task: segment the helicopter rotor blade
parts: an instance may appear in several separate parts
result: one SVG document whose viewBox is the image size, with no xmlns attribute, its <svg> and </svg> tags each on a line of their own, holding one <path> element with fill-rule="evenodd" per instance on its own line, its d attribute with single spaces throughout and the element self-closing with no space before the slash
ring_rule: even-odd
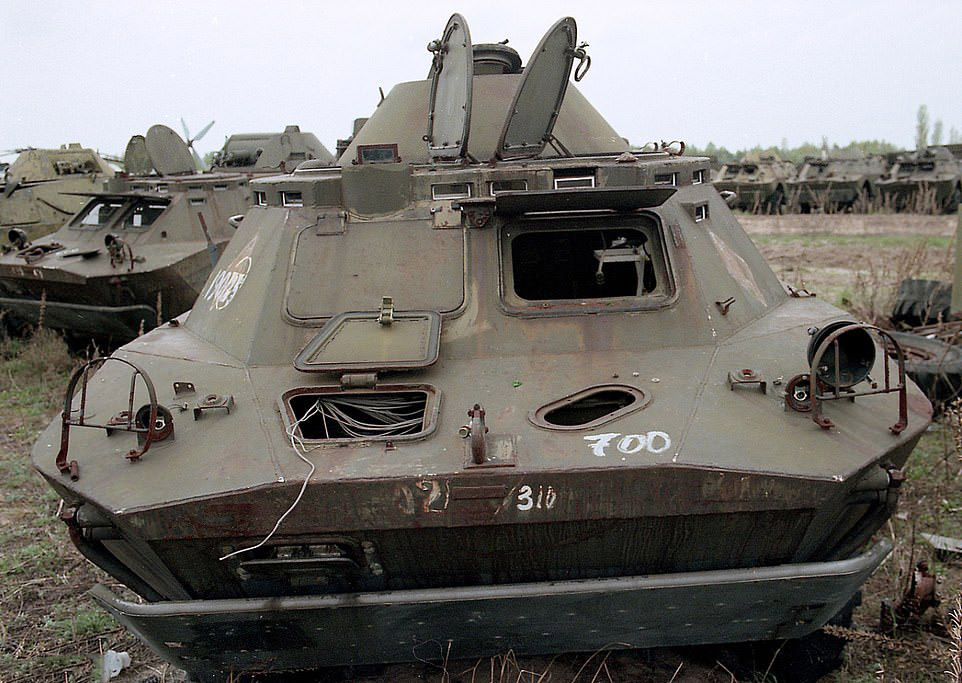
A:
<svg viewBox="0 0 962 683">
<path fill-rule="evenodd" d="M 187 125 L 184 119 L 182 117 L 180 120 L 182 125 L 182 129 L 184 133 L 184 137 L 189 147 L 192 142 Z"/>
</svg>

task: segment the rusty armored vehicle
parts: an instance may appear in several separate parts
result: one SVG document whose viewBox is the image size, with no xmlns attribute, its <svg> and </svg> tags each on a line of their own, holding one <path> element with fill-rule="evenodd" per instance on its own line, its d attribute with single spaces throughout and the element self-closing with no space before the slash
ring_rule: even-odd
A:
<svg viewBox="0 0 962 683">
<path fill-rule="evenodd" d="M 167 126 L 153 126 L 145 136 L 133 136 L 124 155 L 127 172 L 109 180 L 103 187 L 86 189 L 75 195 L 83 201 L 82 208 L 54 234 L 34 240 L 17 228 L 10 229 L 5 254 L 0 257 L 0 304 L 8 323 L 17 326 L 41 324 L 78 335 L 124 342 L 189 309 L 251 201 L 249 171 L 198 173 L 186 143 Z M 261 167 L 275 172 L 286 159 L 280 158 L 274 167 Z M 320 151 L 320 159 L 331 162 L 333 157 Z"/>
<path fill-rule="evenodd" d="M 24 231 L 31 239 L 47 234 L 57 229 L 84 205 L 86 198 L 80 193 L 99 190 L 105 179 L 112 177 L 115 171 L 95 150 L 81 147 L 80 143 L 71 143 L 56 149 L 40 149 L 32 148 L 20 150 L 16 159 L 5 169 L 0 187 L 0 229 L 4 232 L 13 228 Z"/>
<path fill-rule="evenodd" d="M 305 161 L 291 175 L 253 180 L 258 195 L 191 311 L 72 375 L 61 416 L 42 433 L 32 453 L 33 463 L 64 499 L 62 517 L 78 550 L 141 597 L 140 601 L 97 586 L 93 597 L 151 647 L 199 681 L 222 682 L 225 674 L 414 660 L 445 651 L 451 659 L 504 652 L 535 653 L 801 637 L 819 628 L 844 607 L 892 547 L 869 539 L 895 509 L 905 461 L 930 420 L 930 403 L 904 376 L 899 348 L 885 333 L 779 283 L 708 179 L 709 161 L 664 151 L 636 154 L 575 87 L 590 64 L 570 17 L 553 24 L 526 65 L 506 44 L 473 44 L 464 18 L 454 14 L 430 48 L 430 78 L 395 85 L 332 167 Z"/>
<path fill-rule="evenodd" d="M 719 192 L 725 191 L 734 192 L 733 207 L 752 212 L 777 213 L 786 202 L 788 183 L 795 179 L 797 173 L 795 165 L 788 161 L 783 161 L 774 153 L 759 154 L 754 152 L 746 155 L 739 161 L 723 165 L 715 176 L 714 183 Z"/>
<path fill-rule="evenodd" d="M 888 173 L 877 182 L 883 201 L 897 210 L 912 211 L 941 211 L 954 214 L 962 201 L 962 162 L 944 147 L 930 147 L 924 150 L 904 153 L 897 156 Z"/>
<path fill-rule="evenodd" d="M 851 152 L 837 152 L 828 158 L 814 157 L 806 158 L 796 178 L 786 183 L 790 203 L 797 203 L 803 212 L 810 212 L 813 208 L 830 211 L 849 209 L 860 205 L 867 207 L 878 194 L 876 184 L 889 168 L 883 156 L 866 154 L 858 150 Z"/>
</svg>

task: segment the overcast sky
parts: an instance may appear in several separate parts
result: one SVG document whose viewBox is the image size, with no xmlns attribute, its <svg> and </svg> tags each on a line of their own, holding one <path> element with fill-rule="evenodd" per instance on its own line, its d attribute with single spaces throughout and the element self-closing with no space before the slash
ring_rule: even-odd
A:
<svg viewBox="0 0 962 683">
<path fill-rule="evenodd" d="M 960 85 L 962 0 L 937 2 L 872 1 L 586 2 L 527 0 L 461 0 L 457 3 L 357 0 L 335 2 L 131 0 L 111 2 L 1 0 L 0 11 L 0 151 L 23 146 L 49 147 L 72 141 L 121 155 L 129 137 L 160 121 L 179 130 L 182 116 L 194 132 L 213 119 L 217 123 L 197 146 L 201 153 L 220 147 L 230 133 L 273 131 L 293 122 L 314 133 L 333 151 L 336 138 L 348 136 L 353 118 L 370 114 L 378 100 L 378 87 L 425 77 L 431 61 L 425 45 L 440 34 L 449 15 L 456 10 L 466 17 L 474 44 L 509 39 L 525 60 L 546 29 L 559 17 L 573 15 L 594 62 L 580 88 L 620 133 L 632 142 L 680 139 L 702 146 L 711 141 L 731 148 L 822 140 L 843 144 L 853 139 L 880 139 L 913 148 L 916 111 L 924 102 L 932 120 L 943 119 L 946 142 L 951 126 L 962 131 L 962 89 Z"/>
</svg>

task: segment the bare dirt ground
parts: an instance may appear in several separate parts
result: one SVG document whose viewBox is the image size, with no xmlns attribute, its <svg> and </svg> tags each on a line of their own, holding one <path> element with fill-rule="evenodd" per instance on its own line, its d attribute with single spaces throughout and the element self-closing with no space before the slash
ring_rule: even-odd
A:
<svg viewBox="0 0 962 683">
<path fill-rule="evenodd" d="M 113 582 L 73 549 L 57 516 L 58 498 L 29 466 L 28 452 L 39 431 L 54 415 L 69 368 L 77 362 L 57 339 L 46 334 L 36 342 L 7 341 L 0 344 L 0 486 L 3 504 L 0 508 L 0 683 L 77 683 L 98 680 L 97 655 L 108 649 L 129 652 L 135 665 L 115 682 L 159 683 L 181 681 L 183 676 L 162 662 L 91 603 L 84 592 L 97 582 Z M 916 626 L 883 635 L 876 632 L 882 599 L 897 600 L 916 561 L 925 558 L 940 577 L 941 612 L 945 615 L 962 587 L 962 557 L 939 560 L 921 539 L 923 531 L 962 539 L 962 467 L 950 428 L 936 426 L 926 435 L 910 461 L 898 513 L 880 533 L 894 541 L 896 550 L 865 587 L 862 605 L 855 610 L 852 628 L 838 633 L 848 642 L 840 668 L 818 680 L 825 683 L 961 681 L 948 673 L 956 654 L 945 637 Z M 895 215 L 859 216 L 843 215 L 745 216 L 740 220 L 783 279 L 855 312 L 862 319 L 883 321 L 901 276 L 948 278 L 954 244 L 956 218 Z M 315 681 L 475 683 L 582 683 L 654 681 L 660 683 L 746 681 L 776 683 L 811 679 L 812 665 L 776 644 L 752 652 L 725 647 L 603 652 L 519 658 L 510 654 L 483 660 L 445 662 L 442 645 L 430 662 L 352 671 L 331 671 L 296 680 Z"/>
</svg>

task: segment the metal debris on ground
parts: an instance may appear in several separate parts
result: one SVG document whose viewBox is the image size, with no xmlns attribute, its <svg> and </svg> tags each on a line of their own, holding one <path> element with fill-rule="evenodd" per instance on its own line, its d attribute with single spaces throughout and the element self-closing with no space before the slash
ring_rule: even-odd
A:
<svg viewBox="0 0 962 683">
<path fill-rule="evenodd" d="M 881 606 L 879 632 L 887 634 L 894 633 L 897 626 L 915 625 L 938 634 L 945 634 L 945 626 L 941 614 L 937 611 L 941 601 L 936 592 L 940 580 L 938 576 L 930 571 L 926 561 L 920 560 L 912 574 L 909 585 L 899 602 L 893 607 L 889 601 L 883 600 Z M 934 614 L 925 615 L 931 607 Z"/>
</svg>

